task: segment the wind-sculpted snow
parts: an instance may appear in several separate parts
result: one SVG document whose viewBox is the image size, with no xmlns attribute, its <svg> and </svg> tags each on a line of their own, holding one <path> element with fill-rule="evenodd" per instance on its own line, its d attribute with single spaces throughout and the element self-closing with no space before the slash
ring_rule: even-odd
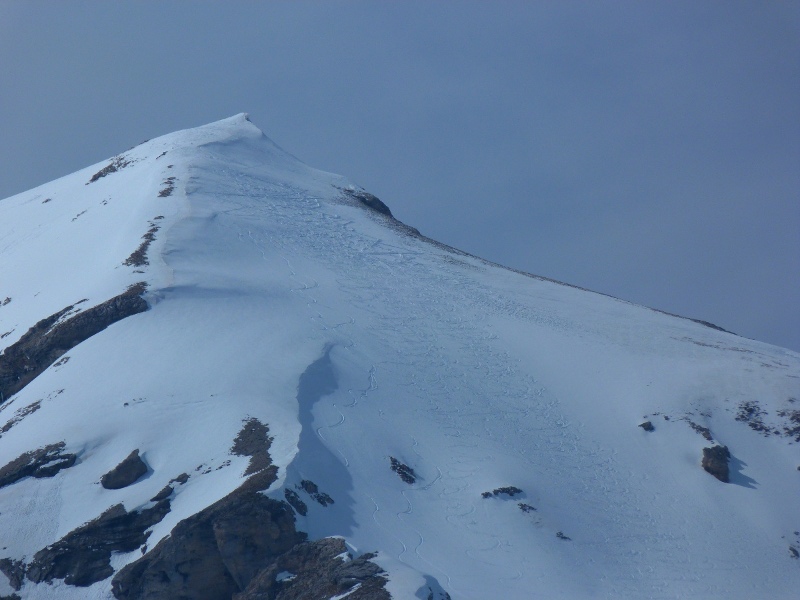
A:
<svg viewBox="0 0 800 600">
<path fill-rule="evenodd" d="M 369 552 L 388 575 L 386 590 L 396 598 L 668 598 L 793 598 L 800 584 L 798 447 L 792 430 L 800 396 L 800 358 L 797 354 L 591 292 L 516 273 L 427 240 L 391 217 L 371 195 L 341 177 L 311 169 L 275 146 L 242 115 L 201 128 L 164 136 L 124 153 L 130 164 L 85 185 L 108 161 L 0 204 L 0 297 L 13 300 L 0 308 L 0 330 L 10 346 L 38 321 L 85 297 L 95 306 L 135 281 L 147 282 L 149 310 L 113 324 L 69 350 L 69 362 L 51 365 L 14 396 L 0 412 L 0 464 L 60 439 L 78 461 L 49 479 L 24 478 L 0 490 L 0 530 L 6 534 L 0 558 L 21 562 L 122 502 L 129 512 L 169 497 L 170 511 L 148 530 L 147 546 L 110 557 L 114 571 L 148 556 L 176 527 L 234 492 L 248 475 L 252 455 L 234 442 L 246 423 L 262 424 L 276 478 L 265 494 L 285 509 L 311 541 L 342 535 L 353 557 Z M 26 582 L 17 594 L 40 598 L 110 598 L 110 577 L 78 591 L 67 585 Z M 148 473 L 120 490 L 105 490 L 98 482 L 135 448 L 147 459 Z M 703 469 L 704 432 L 730 452 L 728 484 Z M 158 217 L 163 216 L 136 267 L 123 264 Z M 280 572 L 257 584 L 274 591 Z"/>
</svg>

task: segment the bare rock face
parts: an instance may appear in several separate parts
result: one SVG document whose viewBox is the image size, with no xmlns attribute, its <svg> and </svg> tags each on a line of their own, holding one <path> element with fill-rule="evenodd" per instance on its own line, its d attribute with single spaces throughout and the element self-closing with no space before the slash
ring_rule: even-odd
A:
<svg viewBox="0 0 800 600">
<path fill-rule="evenodd" d="M 730 452 L 726 446 L 716 446 L 703 448 L 702 468 L 721 481 L 725 483 L 729 483 L 729 469 L 728 462 L 731 456 Z"/>
<path fill-rule="evenodd" d="M 110 560 L 113 552 L 130 552 L 142 546 L 150 535 L 146 530 L 162 520 L 170 509 L 170 500 L 163 500 L 152 507 L 141 511 L 127 512 L 122 504 L 114 505 L 96 519 L 72 531 L 56 543 L 37 552 L 27 568 L 27 578 L 36 583 L 46 582 L 50 583 L 55 579 L 63 579 L 66 584 L 77 586 L 87 586 L 107 578 L 114 573 Z"/>
<path fill-rule="evenodd" d="M 146 287 L 143 282 L 130 287 L 123 293 L 101 304 L 65 318 L 69 314 L 75 310 L 75 305 L 71 305 L 37 323 L 26 332 L 17 342 L 6 348 L 0 356 L 0 404 L 19 391 L 40 374 L 65 353 L 85 340 L 105 329 L 112 324 L 124 318 L 147 310 L 147 303 L 141 296 Z"/>
<path fill-rule="evenodd" d="M 113 469 L 101 477 L 101 484 L 104 489 L 114 490 L 124 488 L 134 483 L 148 471 L 148 467 L 139 455 L 139 450 L 136 449 L 118 465 Z"/>
<path fill-rule="evenodd" d="M 386 579 L 381 568 L 369 560 L 369 555 L 345 561 L 347 550 L 343 540 L 339 538 L 325 538 L 317 541 L 299 544 L 278 559 L 275 563 L 261 571 L 244 592 L 234 595 L 233 600 L 259 600 L 268 598 L 272 600 L 326 600 L 353 590 L 346 598 L 356 600 L 388 600 L 392 597 L 385 589 Z"/>
<path fill-rule="evenodd" d="M 306 538 L 305 534 L 296 531 L 293 512 L 286 503 L 270 499 L 259 492 L 275 480 L 275 466 L 255 474 L 242 486 L 221 500 L 176 525 L 169 537 L 165 538 L 143 557 L 120 570 L 112 581 L 112 590 L 116 598 L 123 600 L 153 600 L 167 598 L 191 598 L 195 600 L 229 599 L 236 593 L 243 591 L 259 571 Z"/>
<path fill-rule="evenodd" d="M 4 558 L 0 560 L 0 570 L 8 579 L 11 586 L 14 590 L 19 591 L 23 585 L 26 567 L 23 561 Z"/>
<path fill-rule="evenodd" d="M 273 438 L 269 437 L 269 429 L 267 425 L 263 424 L 255 418 L 251 418 L 246 420 L 244 425 L 235 439 L 231 452 L 233 454 L 250 457 L 250 464 L 245 472 L 246 476 L 257 472 L 270 466 L 271 462 L 269 451 Z"/>
<path fill-rule="evenodd" d="M 29 476 L 37 478 L 52 477 L 61 470 L 73 466 L 77 458 L 75 454 L 66 454 L 62 452 L 65 446 L 65 442 L 54 443 L 33 451 L 26 452 L 9 463 L 0 468 L 0 488 L 10 485 L 23 478 Z"/>
<path fill-rule="evenodd" d="M 388 206 L 374 195 L 362 190 L 343 189 L 342 191 L 348 196 L 358 201 L 363 205 L 377 212 L 390 217 L 394 217 L 393 216 Z"/>
<path fill-rule="evenodd" d="M 340 557 L 346 550 L 343 540 L 330 538 L 308 543 L 306 534 L 296 530 L 294 512 L 289 503 L 272 499 L 261 493 L 277 479 L 277 469 L 271 462 L 268 451 L 271 442 L 267 426 L 254 419 L 248 419 L 235 441 L 231 452 L 252 457 L 247 472 L 256 471 L 239 488 L 210 506 L 178 523 L 168 536 L 142 557 L 120 570 L 112 579 L 112 592 L 118 600 L 160 600 L 166 598 L 183 598 L 197 600 L 315 599 L 326 598 L 351 590 L 353 600 L 387 600 L 391 597 L 384 589 L 385 581 L 381 569 L 366 558 L 346 561 Z M 307 482 L 302 490 L 320 493 L 313 483 Z M 277 577 L 285 571 L 292 571 L 291 583 L 286 577 Z"/>
<path fill-rule="evenodd" d="M 351 560 L 342 539 L 332 537 L 308 543 L 306 534 L 296 530 L 293 508 L 286 502 L 272 499 L 261 493 L 277 480 L 277 468 L 270 463 L 268 428 L 252 419 L 246 422 L 235 446 L 240 453 L 251 456 L 251 468 L 258 469 L 239 488 L 212 505 L 182 521 L 148 553 L 115 573 L 111 563 L 112 555 L 146 548 L 149 530 L 169 513 L 173 485 L 183 484 L 189 477 L 184 474 L 173 480 L 142 509 L 128 512 L 122 504 L 114 505 L 97 518 L 71 531 L 63 538 L 37 552 L 29 563 L 6 558 L 0 561 L 0 569 L 18 591 L 26 578 L 37 585 L 62 580 L 66 585 L 86 587 L 111 577 L 112 594 L 120 600 L 160 600 L 164 598 L 183 598 L 195 600 L 254 600 L 264 598 L 279 600 L 328 598 L 345 593 L 354 600 L 388 600 L 385 573 L 366 556 Z M 65 459 L 74 462 L 75 455 L 63 455 L 64 442 L 22 456 L 1 470 L 8 480 L 32 474 L 56 472 Z M 135 482 L 148 470 L 137 449 L 101 479 L 106 489 L 119 489 Z M 312 482 L 303 480 L 302 491 L 328 499 Z"/>
</svg>

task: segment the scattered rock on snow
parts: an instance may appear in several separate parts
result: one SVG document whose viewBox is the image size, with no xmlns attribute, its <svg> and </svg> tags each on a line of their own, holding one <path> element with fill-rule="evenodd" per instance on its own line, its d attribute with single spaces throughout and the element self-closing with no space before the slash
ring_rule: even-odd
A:
<svg viewBox="0 0 800 600">
<path fill-rule="evenodd" d="M 747 424 L 751 429 L 760 433 L 767 437 L 773 434 L 780 434 L 780 432 L 772 428 L 763 421 L 767 414 L 756 401 L 747 401 L 741 403 L 738 408 L 736 420 Z"/>
<path fill-rule="evenodd" d="M 284 491 L 284 496 L 286 500 L 292 507 L 296 512 L 302 516 L 306 516 L 308 511 L 308 507 L 294 490 L 286 488 Z"/>
<path fill-rule="evenodd" d="M 416 481 L 416 475 L 413 469 L 400 461 L 394 457 L 390 457 L 391 469 L 393 471 L 407 484 L 414 484 Z"/>
<path fill-rule="evenodd" d="M 514 486 L 507 486 L 498 488 L 490 492 L 483 492 L 482 495 L 483 498 L 497 497 L 503 495 L 508 497 L 512 497 L 516 495 L 525 493 L 521 489 Z"/>
<path fill-rule="evenodd" d="M 784 418 L 787 422 L 784 426 L 784 436 L 793 438 L 794 442 L 800 442 L 800 410 L 782 410 L 777 413 L 780 417 Z"/>
<path fill-rule="evenodd" d="M 328 494 L 321 492 L 316 484 L 309 480 L 302 480 L 299 487 L 305 491 L 310 497 L 324 507 L 334 503 L 334 501 Z"/>
<path fill-rule="evenodd" d="M 648 420 L 640 424 L 639 426 L 647 432 L 651 432 L 655 431 L 655 427 L 653 426 L 652 422 Z"/>
<path fill-rule="evenodd" d="M 0 430 L 0 437 L 7 432 L 26 417 L 35 412 L 41 407 L 42 400 L 37 400 L 29 405 L 21 408 L 16 411 L 13 416 Z"/>
<path fill-rule="evenodd" d="M 687 422 L 694 431 L 699 434 L 703 437 L 708 441 L 713 441 L 713 437 L 709 428 L 700 425 L 696 423 L 687 417 L 684 417 L 683 420 Z"/>
<path fill-rule="evenodd" d="M 123 263 L 123 265 L 140 267 L 148 265 L 147 252 L 151 243 L 155 240 L 155 234 L 161 229 L 152 220 L 149 224 L 150 228 L 142 237 L 142 241 L 139 246 Z"/>
<path fill-rule="evenodd" d="M 126 159 L 124 156 L 120 155 L 113 158 L 110 163 L 92 176 L 86 185 L 96 182 L 99 179 L 117 171 L 131 164 L 131 161 Z"/>
<path fill-rule="evenodd" d="M 158 196 L 161 197 L 167 197 L 171 195 L 174 190 L 175 186 L 176 177 L 172 176 L 165 179 L 163 183 L 165 187 L 160 190 Z"/>
<path fill-rule="evenodd" d="M 703 452 L 702 465 L 703 469 L 724 483 L 729 483 L 729 468 L 728 461 L 731 456 L 730 452 L 726 446 L 716 445 L 717 446 L 703 448 Z"/>
</svg>

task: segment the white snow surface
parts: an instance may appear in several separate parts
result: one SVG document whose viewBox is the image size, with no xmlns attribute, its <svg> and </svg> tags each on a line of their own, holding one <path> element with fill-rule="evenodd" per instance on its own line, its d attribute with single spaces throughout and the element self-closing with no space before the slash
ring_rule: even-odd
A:
<svg viewBox="0 0 800 600">
<path fill-rule="evenodd" d="M 394 598 L 426 598 L 430 587 L 459 599 L 600 598 L 796 598 L 800 587 L 800 561 L 791 557 L 790 545 L 800 550 L 800 454 L 792 436 L 764 435 L 736 418 L 743 402 L 758 402 L 765 423 L 782 433 L 790 412 L 800 410 L 800 355 L 609 297 L 512 271 L 432 242 L 350 198 L 342 189 L 361 190 L 344 178 L 310 168 L 276 146 L 242 114 L 216 123 L 160 137 L 121 154 L 128 165 L 86 185 L 108 160 L 0 203 L 0 349 L 15 343 L 35 322 L 85 298 L 79 309 L 102 303 L 138 281 L 147 281 L 149 311 L 122 320 L 70 350 L 67 363 L 51 367 L 0 407 L 0 428 L 37 400 L 42 405 L 0 436 L 0 467 L 27 451 L 63 440 L 79 462 L 51 478 L 27 478 L 0 489 L 0 556 L 24 561 L 116 503 L 139 509 L 171 480 L 185 471 L 191 478 L 176 488 L 171 512 L 150 532 L 150 549 L 180 521 L 238 488 L 249 460 L 230 452 L 244 419 L 256 418 L 269 426 L 278 480 L 267 494 L 282 501 L 285 486 L 298 491 L 310 511 L 296 523 L 313 538 L 339 534 L 359 553 L 377 551 Z M 722 483 L 700 468 L 703 447 L 713 445 L 690 427 L 691 420 L 732 451 L 731 483 Z M 98 480 L 137 447 L 151 472 L 122 490 L 104 490 Z M 112 598 L 109 578 L 88 588 L 26 583 L 19 595 L 32 598 Z M 148 252 L 148 267 L 123 265 L 153 222 L 160 227 Z M 323 507 L 295 486 L 309 479 L 336 502 Z M 390 468 L 390 456 L 414 469 L 416 482 L 408 485 Z M 482 493 L 506 486 L 521 488 L 521 495 L 483 498 Z M 139 551 L 113 557 L 115 569 L 140 557 Z M 173 194 L 159 197 L 167 177 L 175 177 Z M 0 574 L 0 594 L 11 591 Z M 653 433 L 637 426 L 652 420 Z"/>
</svg>

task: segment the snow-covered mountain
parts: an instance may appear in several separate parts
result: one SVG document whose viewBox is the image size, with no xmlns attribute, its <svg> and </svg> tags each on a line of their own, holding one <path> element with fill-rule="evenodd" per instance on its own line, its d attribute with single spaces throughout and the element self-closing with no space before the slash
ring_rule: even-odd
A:
<svg viewBox="0 0 800 600">
<path fill-rule="evenodd" d="M 429 240 L 393 218 L 384 203 L 344 178 L 310 168 L 272 143 L 243 115 L 148 141 L 118 156 L 0 203 L 0 508 L 0 598 L 210 598 L 490 599 L 629 598 L 797 598 L 800 581 L 800 355 L 696 322 L 499 266 Z"/>
</svg>

